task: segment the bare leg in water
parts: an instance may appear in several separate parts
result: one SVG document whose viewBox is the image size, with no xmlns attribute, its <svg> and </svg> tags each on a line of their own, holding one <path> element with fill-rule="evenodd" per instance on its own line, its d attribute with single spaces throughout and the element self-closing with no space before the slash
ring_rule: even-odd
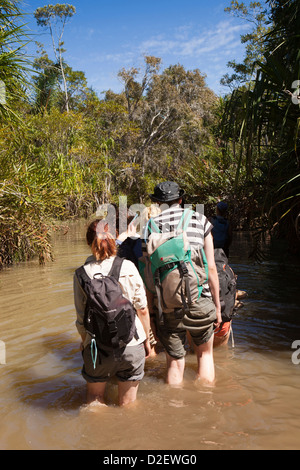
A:
<svg viewBox="0 0 300 470">
<path fill-rule="evenodd" d="M 104 397 L 106 385 L 106 382 L 98 382 L 96 383 L 87 383 L 87 402 L 88 404 L 95 403 L 105 405 Z"/>
<path fill-rule="evenodd" d="M 213 355 L 213 348 L 214 336 L 213 334 L 209 341 L 199 346 L 194 346 L 197 358 L 198 364 L 197 379 L 204 383 L 209 384 L 213 384 L 215 380 L 215 369 Z"/>
<path fill-rule="evenodd" d="M 185 364 L 185 360 L 184 358 L 176 359 L 172 357 L 168 354 L 166 352 L 167 362 L 167 377 L 166 382 L 170 385 L 178 385 L 182 383 L 183 379 Z"/>
<path fill-rule="evenodd" d="M 197 377 L 198 380 L 204 383 L 212 385 L 215 380 L 215 369 L 213 355 L 213 346 L 214 338 L 213 334 L 209 341 L 199 346 L 194 346 L 198 364 Z M 171 385 L 178 385 L 182 383 L 183 379 L 184 372 L 185 366 L 185 358 L 175 359 L 167 354 L 167 383 Z"/>
<path fill-rule="evenodd" d="M 125 406 L 131 404 L 136 401 L 139 384 L 139 381 L 129 381 L 125 382 L 118 382 L 119 400 L 119 405 L 121 406 Z"/>
<path fill-rule="evenodd" d="M 128 405 L 132 403 L 136 400 L 139 383 L 139 381 L 130 381 L 126 382 L 118 382 L 119 402 L 119 406 L 124 406 Z M 87 404 L 96 404 L 105 405 L 104 394 L 105 394 L 106 382 L 100 382 L 96 383 L 87 383 Z"/>
</svg>

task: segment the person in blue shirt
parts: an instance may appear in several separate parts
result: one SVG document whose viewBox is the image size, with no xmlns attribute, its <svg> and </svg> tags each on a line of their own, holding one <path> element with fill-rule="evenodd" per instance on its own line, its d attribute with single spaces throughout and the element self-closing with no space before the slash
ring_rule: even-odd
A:
<svg viewBox="0 0 300 470">
<path fill-rule="evenodd" d="M 227 218 L 227 213 L 228 207 L 227 203 L 222 201 L 217 204 L 216 211 L 216 216 L 212 217 L 210 221 L 213 226 L 212 233 L 214 245 L 214 248 L 222 248 L 228 259 L 229 255 L 229 249 L 232 242 L 232 228 L 230 223 Z"/>
</svg>

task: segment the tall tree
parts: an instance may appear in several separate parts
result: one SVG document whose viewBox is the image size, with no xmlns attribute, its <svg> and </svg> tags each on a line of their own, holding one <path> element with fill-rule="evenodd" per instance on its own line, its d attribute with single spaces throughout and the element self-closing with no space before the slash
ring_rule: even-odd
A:
<svg viewBox="0 0 300 470">
<path fill-rule="evenodd" d="M 59 89 L 59 78 L 61 73 L 59 64 L 56 64 L 49 58 L 47 53 L 44 49 L 42 44 L 38 43 L 37 44 L 39 48 L 38 52 L 40 55 L 34 61 L 33 65 L 38 74 L 33 76 L 35 92 L 34 95 L 35 102 L 34 103 L 34 108 L 36 112 L 43 112 L 50 109 L 55 103 L 57 100 L 57 93 Z"/>
<path fill-rule="evenodd" d="M 147 182 L 152 183 L 151 179 L 154 175 L 166 174 L 171 164 L 175 173 L 182 161 L 183 154 L 194 144 L 195 148 L 189 153 L 197 152 L 199 148 L 199 140 L 205 141 L 205 126 L 210 117 L 210 110 L 217 97 L 206 85 L 204 75 L 198 70 L 188 71 L 181 65 L 170 66 L 161 73 L 159 73 L 160 58 L 146 57 L 145 70 L 138 81 L 138 73 L 137 69 L 122 70 L 122 76 L 124 80 L 124 93 L 128 108 L 128 115 L 129 123 L 121 140 L 123 155 L 126 159 L 127 163 L 122 170 L 128 189 L 135 185 L 137 189 L 137 195 L 141 200 L 147 192 Z"/>
<path fill-rule="evenodd" d="M 268 220 L 270 226 L 278 228 L 288 237 L 295 240 L 295 222 L 300 211 L 300 172 L 299 106 L 300 102 L 291 88 L 298 89 L 300 74 L 299 32 L 300 28 L 300 7 L 298 0 L 269 0 L 271 28 L 264 41 L 264 55 L 263 60 L 257 62 L 257 74 L 248 89 L 237 89 L 231 96 L 224 114 L 225 139 L 229 140 L 236 137 L 239 145 L 239 169 L 243 158 L 247 161 L 247 175 L 253 177 L 253 170 L 261 174 L 261 184 L 263 184 L 263 211 L 269 215 Z"/>
<path fill-rule="evenodd" d="M 270 23 L 269 10 L 263 2 L 250 2 L 248 6 L 243 3 L 236 0 L 232 0 L 230 6 L 225 8 L 225 12 L 237 18 L 241 21 L 249 24 L 252 29 L 245 34 L 241 35 L 241 43 L 245 45 L 245 57 L 242 63 L 238 63 L 234 60 L 229 61 L 227 66 L 233 70 L 233 72 L 230 76 L 228 73 L 223 76 L 221 80 L 221 84 L 228 87 L 232 90 L 238 86 L 248 83 L 255 75 L 257 68 L 257 62 L 263 60 L 264 48 L 264 41 L 267 34 L 270 30 Z"/>
<path fill-rule="evenodd" d="M 69 106 L 72 110 L 77 109 L 81 102 L 85 100 L 88 93 L 89 93 L 86 76 L 83 71 L 77 71 L 73 70 L 70 66 L 66 65 L 65 68 L 65 77 L 67 82 L 68 88 L 68 92 Z M 64 99 L 61 106 L 64 107 Z"/>
<path fill-rule="evenodd" d="M 122 68 L 118 75 L 123 82 L 124 86 L 124 92 L 126 97 L 127 103 L 129 120 L 131 121 L 135 118 L 135 113 L 143 96 L 147 89 L 150 85 L 154 75 L 158 73 L 160 68 L 161 63 L 161 59 L 153 56 L 145 56 L 145 63 L 144 72 L 142 78 L 140 82 L 138 80 L 140 72 L 140 69 L 133 67 L 129 69 Z"/>
<path fill-rule="evenodd" d="M 5 119 L 15 118 L 16 116 L 14 109 L 13 102 L 25 98 L 25 89 L 27 85 L 26 75 L 30 66 L 29 61 L 24 54 L 23 49 L 25 45 L 29 40 L 24 22 L 23 14 L 20 9 L 18 0 L 1 0 L 0 17 L 0 79 L 1 89 L 0 112 L 0 118 Z"/>
<path fill-rule="evenodd" d="M 63 53 L 65 52 L 63 38 L 66 25 L 76 12 L 76 8 L 72 5 L 66 4 L 57 4 L 53 5 L 48 5 L 37 9 L 34 14 L 37 21 L 37 25 L 48 29 L 50 33 L 52 41 L 54 54 L 57 62 L 60 64 L 61 73 L 63 81 L 65 97 L 65 108 L 68 113 L 69 109 L 69 99 L 67 82 L 63 57 Z"/>
</svg>

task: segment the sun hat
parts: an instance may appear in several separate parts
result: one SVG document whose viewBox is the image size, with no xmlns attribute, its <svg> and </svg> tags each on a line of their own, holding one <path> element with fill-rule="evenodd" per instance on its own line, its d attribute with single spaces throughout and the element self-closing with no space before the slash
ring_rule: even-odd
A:
<svg viewBox="0 0 300 470">
<path fill-rule="evenodd" d="M 165 181 L 167 182 L 162 182 L 157 185 L 154 189 L 154 193 L 149 195 L 152 201 L 159 202 L 169 202 L 174 201 L 181 198 L 185 194 L 184 190 L 180 189 L 177 183 L 170 181 Z"/>
</svg>

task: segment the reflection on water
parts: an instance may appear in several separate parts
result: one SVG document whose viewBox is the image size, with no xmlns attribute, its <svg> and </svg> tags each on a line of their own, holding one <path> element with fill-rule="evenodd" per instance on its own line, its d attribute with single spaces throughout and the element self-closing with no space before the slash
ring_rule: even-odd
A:
<svg viewBox="0 0 300 470">
<path fill-rule="evenodd" d="M 115 382 L 108 387 L 109 406 L 93 409 L 85 406 L 85 385 L 80 373 L 82 361 L 79 349 L 79 338 L 74 325 L 75 316 L 73 304 L 72 283 L 73 272 L 84 260 L 88 252 L 84 238 L 84 227 L 76 226 L 66 235 L 57 236 L 55 247 L 55 262 L 42 267 L 32 262 L 6 269 L 0 273 L 1 307 L 1 322 L 0 339 L 6 343 L 7 364 L 0 366 L 1 381 L 0 386 L 0 449 L 133 449 L 161 450 L 232 449 L 300 449 L 298 393 L 300 382 L 300 365 L 292 364 L 292 342 L 300 338 L 299 317 L 299 266 L 280 262 L 268 261 L 258 266 L 250 265 L 247 258 L 247 238 L 236 237 L 235 247 L 232 251 L 232 265 L 238 276 L 239 287 L 248 291 L 248 297 L 233 324 L 235 347 L 219 348 L 215 352 L 217 382 L 214 388 L 206 388 L 194 382 L 196 365 L 194 355 L 188 354 L 184 385 L 178 388 L 169 387 L 164 383 L 165 371 L 165 360 L 163 352 L 147 362 L 145 379 L 141 383 L 137 402 L 132 408 L 122 409 L 116 406 L 117 392 Z"/>
</svg>

